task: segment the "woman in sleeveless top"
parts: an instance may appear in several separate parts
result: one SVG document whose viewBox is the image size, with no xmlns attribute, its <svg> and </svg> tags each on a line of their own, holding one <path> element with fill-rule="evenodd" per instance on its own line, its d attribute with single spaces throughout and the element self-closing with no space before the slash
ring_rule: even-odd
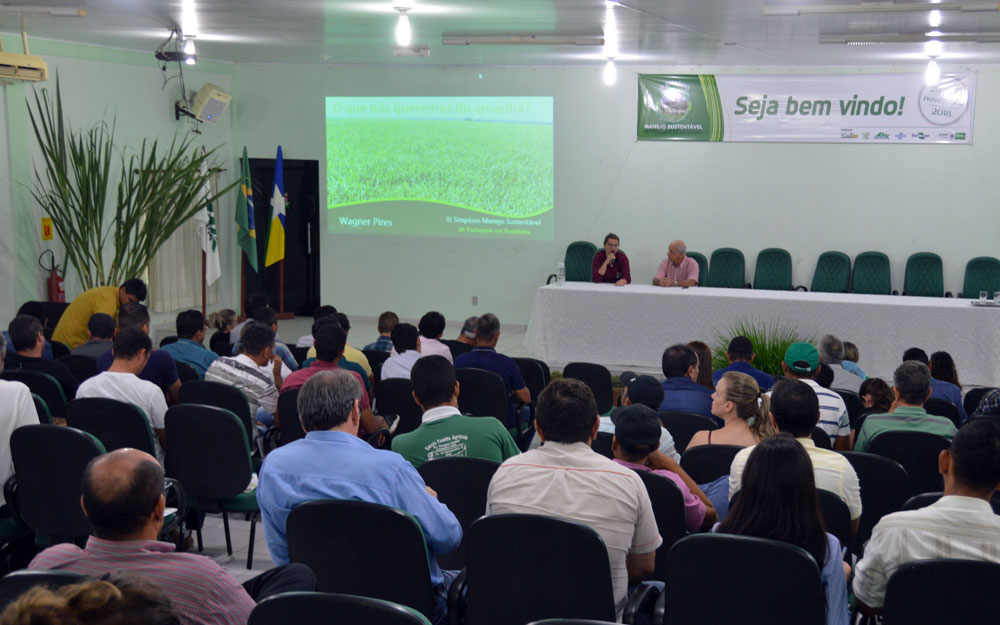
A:
<svg viewBox="0 0 1000 625">
<path fill-rule="evenodd" d="M 769 416 L 769 398 L 761 393 L 757 383 L 751 376 L 737 372 L 727 372 L 719 381 L 713 395 L 712 414 L 724 420 L 724 425 L 721 429 L 696 432 L 689 443 L 687 450 L 700 445 L 717 444 L 735 445 L 744 447 L 754 445 L 764 438 L 774 433 Z"/>
</svg>

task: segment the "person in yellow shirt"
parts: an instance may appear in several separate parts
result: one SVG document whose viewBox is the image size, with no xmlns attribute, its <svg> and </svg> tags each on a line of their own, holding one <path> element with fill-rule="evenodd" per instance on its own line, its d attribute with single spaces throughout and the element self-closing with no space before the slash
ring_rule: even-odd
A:
<svg viewBox="0 0 1000 625">
<path fill-rule="evenodd" d="M 129 302 L 136 303 L 144 301 L 147 295 L 147 286 L 141 279 L 134 278 L 126 281 L 119 287 L 109 286 L 96 287 L 88 290 L 76 297 L 64 311 L 57 324 L 51 339 L 66 344 L 71 350 L 89 340 L 87 324 L 94 313 L 106 313 L 116 320 L 120 306 Z"/>
</svg>

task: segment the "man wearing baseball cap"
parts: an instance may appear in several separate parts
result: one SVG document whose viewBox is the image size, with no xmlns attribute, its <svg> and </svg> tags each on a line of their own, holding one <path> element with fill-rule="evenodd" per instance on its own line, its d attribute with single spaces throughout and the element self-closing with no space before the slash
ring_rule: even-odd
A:
<svg viewBox="0 0 1000 625">
<path fill-rule="evenodd" d="M 798 342 L 790 345 L 785 352 L 782 368 L 786 377 L 800 380 L 807 384 L 816 393 L 819 404 L 820 417 L 817 426 L 829 435 L 834 450 L 846 451 L 851 449 L 851 428 L 846 405 L 840 395 L 819 385 L 814 379 L 819 367 L 819 354 L 817 348 L 810 343 Z"/>
<path fill-rule="evenodd" d="M 616 463 L 636 471 L 651 471 L 674 482 L 684 497 L 686 527 L 690 532 L 711 527 L 717 519 L 717 514 L 711 502 L 689 475 L 682 469 L 677 461 L 656 451 L 659 444 L 660 423 L 656 412 L 643 404 L 633 404 L 618 410 L 615 437 L 612 446 Z"/>
<path fill-rule="evenodd" d="M 615 434 L 618 415 L 625 407 L 632 405 L 645 405 L 655 412 L 662 401 L 664 392 L 660 383 L 653 376 L 639 375 L 629 371 L 621 373 L 620 380 L 626 388 L 621 401 L 623 407 L 615 409 L 610 416 L 600 416 L 599 432 Z M 677 451 L 671 434 L 661 426 L 659 440 L 659 451 L 676 461 L 680 461 L 680 455 Z"/>
<path fill-rule="evenodd" d="M 730 342 L 726 354 L 729 366 L 715 371 L 712 376 L 713 383 L 717 386 L 719 381 L 726 372 L 733 371 L 752 376 L 762 391 L 768 391 L 774 384 L 774 378 L 770 375 L 753 367 L 752 363 L 756 355 L 751 340 L 744 336 L 736 336 Z"/>
</svg>

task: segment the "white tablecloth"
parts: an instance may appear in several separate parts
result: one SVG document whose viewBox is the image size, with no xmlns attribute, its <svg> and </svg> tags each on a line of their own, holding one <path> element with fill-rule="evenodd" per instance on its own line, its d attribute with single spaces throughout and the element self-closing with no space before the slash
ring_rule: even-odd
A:
<svg viewBox="0 0 1000 625">
<path fill-rule="evenodd" d="M 869 375 L 890 379 L 906 348 L 921 347 L 929 354 L 942 349 L 953 356 L 963 385 L 1000 386 L 1000 334 L 996 327 L 1000 317 L 1000 308 L 973 307 L 971 300 L 894 296 L 766 291 L 696 287 L 685 289 L 635 285 L 620 287 L 600 284 L 568 283 L 539 287 L 525 340 L 530 355 L 558 368 L 572 361 L 597 362 L 617 371 L 628 369 L 659 373 L 662 353 L 667 346 L 699 339 L 714 347 L 735 321 L 748 318 L 793 327 L 803 336 L 819 337 L 829 333 L 859 346 L 860 365 Z"/>
</svg>

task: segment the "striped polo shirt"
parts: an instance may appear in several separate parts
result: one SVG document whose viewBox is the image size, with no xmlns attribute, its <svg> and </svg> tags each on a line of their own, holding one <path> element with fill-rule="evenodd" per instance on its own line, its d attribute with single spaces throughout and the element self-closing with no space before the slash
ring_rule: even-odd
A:
<svg viewBox="0 0 1000 625">
<path fill-rule="evenodd" d="M 834 391 L 823 387 L 811 379 L 801 379 L 813 389 L 817 396 L 820 414 L 817 426 L 830 436 L 831 447 L 838 436 L 849 437 L 851 433 L 849 415 L 845 403 L 840 395 Z"/>
<path fill-rule="evenodd" d="M 258 407 L 263 407 L 269 414 L 273 414 L 277 411 L 278 391 L 273 377 L 263 372 L 254 361 L 244 354 L 233 357 L 220 357 L 211 364 L 205 374 L 205 381 L 221 382 L 237 388 L 243 392 L 248 401 L 251 415 L 255 415 Z"/>
<path fill-rule="evenodd" d="M 195 554 L 177 553 L 173 544 L 150 540 L 110 541 L 91 536 L 85 549 L 66 543 L 50 547 L 35 557 L 28 569 L 60 570 L 95 576 L 118 570 L 139 574 L 157 585 L 172 601 L 184 623 L 202 625 L 244 625 L 256 604 L 246 591 L 227 570 L 209 558 Z"/>
</svg>

